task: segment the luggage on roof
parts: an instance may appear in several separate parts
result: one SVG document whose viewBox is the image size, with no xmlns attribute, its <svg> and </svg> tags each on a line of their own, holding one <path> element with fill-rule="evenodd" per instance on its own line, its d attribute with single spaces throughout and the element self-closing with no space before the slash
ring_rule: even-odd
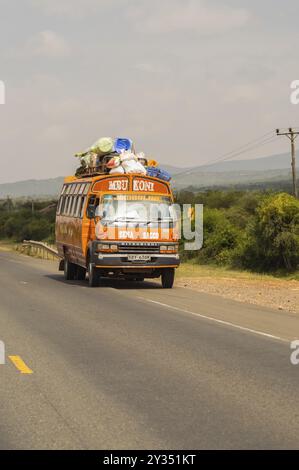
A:
<svg viewBox="0 0 299 470">
<path fill-rule="evenodd" d="M 95 173 L 103 174 L 107 173 L 112 174 L 137 173 L 135 174 L 147 175 L 167 181 L 171 181 L 171 175 L 166 171 L 159 168 L 158 163 L 154 160 L 148 160 L 143 152 L 135 154 L 134 144 L 132 140 L 128 138 L 122 138 L 118 137 L 114 139 L 110 137 L 102 137 L 95 142 L 91 147 L 84 152 L 78 153 L 75 156 L 80 158 L 81 167 L 76 170 L 76 175 L 90 175 Z"/>
</svg>

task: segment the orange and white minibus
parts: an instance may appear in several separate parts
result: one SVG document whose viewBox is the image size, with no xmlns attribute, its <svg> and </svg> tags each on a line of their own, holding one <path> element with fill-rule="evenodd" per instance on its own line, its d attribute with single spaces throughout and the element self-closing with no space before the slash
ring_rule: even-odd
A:
<svg viewBox="0 0 299 470">
<path fill-rule="evenodd" d="M 134 174 L 116 175 L 100 175 L 81 177 L 67 177 L 64 182 L 57 207 L 56 226 L 56 240 L 58 252 L 61 257 L 60 270 L 64 270 L 65 280 L 84 280 L 87 272 L 90 287 L 99 286 L 102 277 L 120 277 L 141 282 L 145 278 L 161 278 L 163 288 L 173 287 L 175 269 L 179 266 L 177 219 L 173 207 L 173 196 L 169 183 L 156 178 Z"/>
</svg>

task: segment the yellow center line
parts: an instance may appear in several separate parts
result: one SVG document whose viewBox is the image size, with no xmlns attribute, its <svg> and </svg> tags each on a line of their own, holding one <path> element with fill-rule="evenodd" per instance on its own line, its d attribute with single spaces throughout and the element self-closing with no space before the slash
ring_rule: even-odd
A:
<svg viewBox="0 0 299 470">
<path fill-rule="evenodd" d="M 32 374 L 33 372 L 25 363 L 21 358 L 20 356 L 9 356 L 9 358 L 18 370 L 23 374 Z"/>
</svg>

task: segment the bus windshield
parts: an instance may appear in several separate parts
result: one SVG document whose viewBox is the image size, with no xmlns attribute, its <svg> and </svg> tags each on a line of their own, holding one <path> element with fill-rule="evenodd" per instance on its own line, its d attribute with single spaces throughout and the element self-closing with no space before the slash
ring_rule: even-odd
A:
<svg viewBox="0 0 299 470">
<path fill-rule="evenodd" d="M 170 222 L 174 221 L 174 212 L 172 206 L 172 200 L 168 197 L 143 196 L 115 195 L 108 194 L 103 196 L 103 198 L 97 212 L 102 218 L 102 222 L 112 223 L 121 222 L 152 223 L 150 222 Z"/>
</svg>

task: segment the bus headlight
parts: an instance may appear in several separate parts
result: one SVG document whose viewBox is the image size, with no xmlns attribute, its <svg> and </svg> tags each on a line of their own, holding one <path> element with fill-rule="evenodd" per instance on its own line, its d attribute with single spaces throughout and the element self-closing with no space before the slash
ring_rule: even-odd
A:
<svg viewBox="0 0 299 470">
<path fill-rule="evenodd" d="M 160 248 L 160 253 L 177 253 L 178 251 L 178 245 L 176 244 L 172 244 L 174 245 L 161 245 Z"/>
<path fill-rule="evenodd" d="M 118 250 L 118 245 L 114 244 L 98 244 L 97 247 L 97 252 L 117 252 Z"/>
</svg>

